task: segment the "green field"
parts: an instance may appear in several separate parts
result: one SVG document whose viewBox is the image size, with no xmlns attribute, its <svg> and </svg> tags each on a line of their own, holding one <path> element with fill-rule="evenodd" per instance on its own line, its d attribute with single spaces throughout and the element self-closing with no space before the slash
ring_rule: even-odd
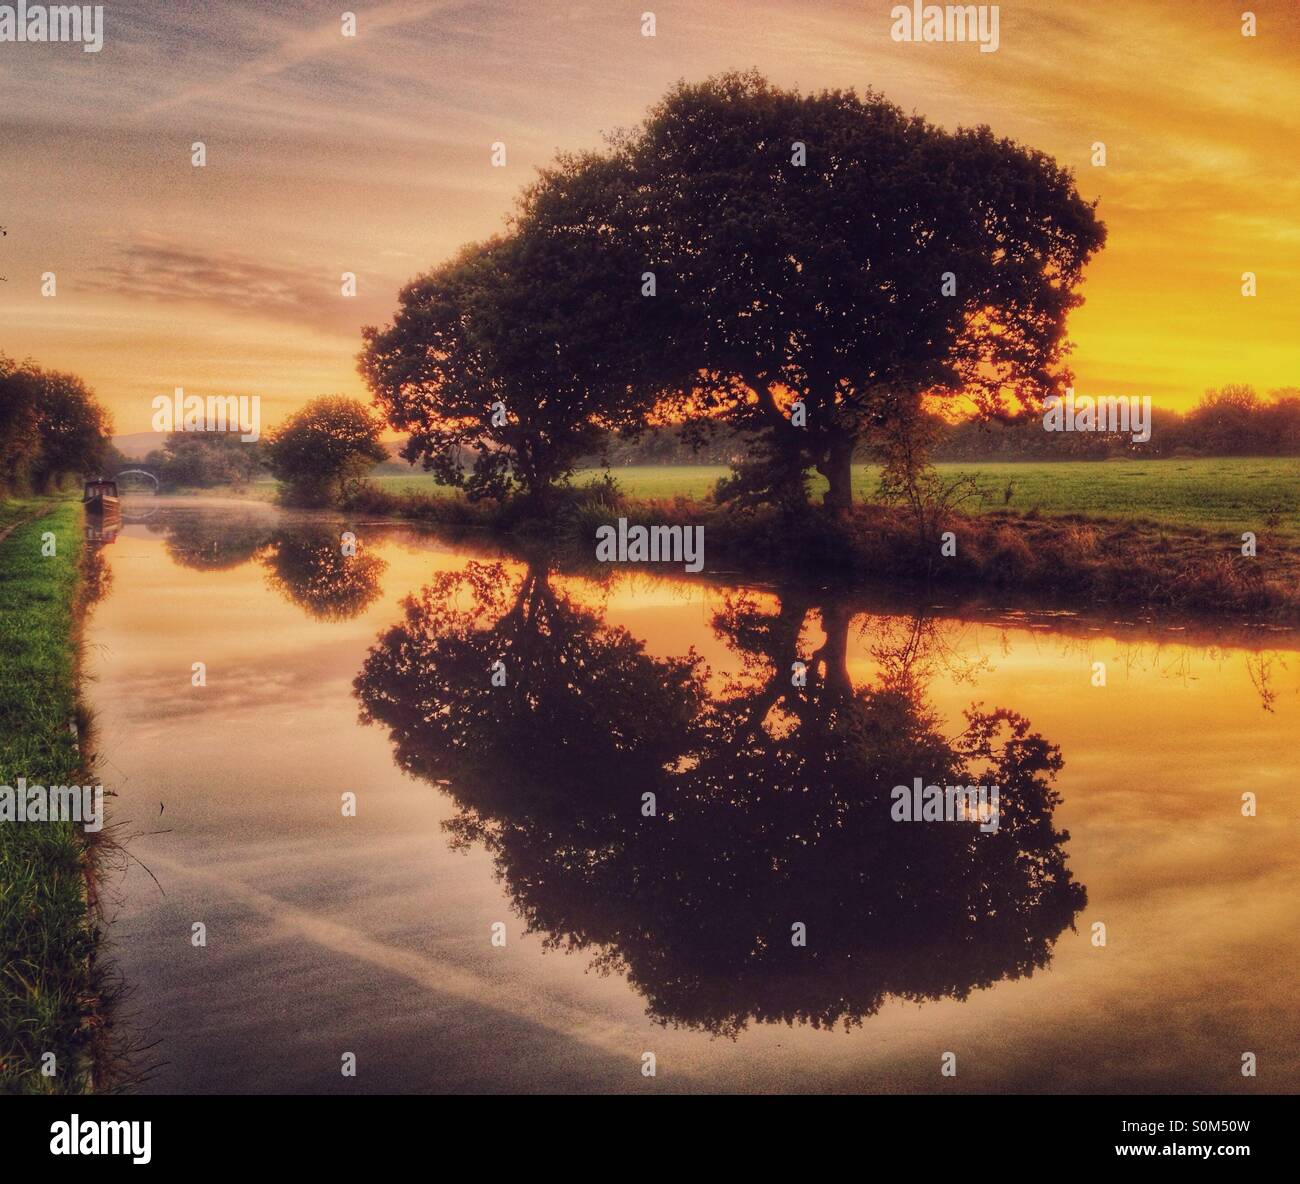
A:
<svg viewBox="0 0 1300 1184">
<path fill-rule="evenodd" d="M 1007 509 L 1018 513 L 1071 514 L 1124 519 L 1141 518 L 1160 523 L 1228 531 L 1262 530 L 1275 512 L 1285 533 L 1300 536 L 1300 458 L 1230 458 L 1178 460 L 1038 463 L 956 463 L 937 466 L 944 479 L 963 473 L 975 474 L 983 494 L 982 502 L 967 502 L 963 508 L 971 511 Z M 633 498 L 707 497 L 726 466 L 632 466 L 610 470 L 624 493 Z M 437 493 L 440 489 L 427 474 L 376 477 L 374 482 L 386 490 Z M 866 501 L 874 496 L 879 471 L 875 466 L 855 466 L 855 496 Z M 578 484 L 600 475 L 598 469 L 577 475 Z M 812 484 L 818 497 L 825 484 L 819 477 Z"/>
</svg>

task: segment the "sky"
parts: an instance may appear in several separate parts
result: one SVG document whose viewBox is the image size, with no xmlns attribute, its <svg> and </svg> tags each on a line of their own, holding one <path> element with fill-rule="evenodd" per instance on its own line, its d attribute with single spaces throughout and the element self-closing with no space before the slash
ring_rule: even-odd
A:
<svg viewBox="0 0 1300 1184">
<path fill-rule="evenodd" d="M 139 3 L 105 3 L 102 51 L 89 54 L 76 44 L 0 43 L 0 352 L 81 375 L 112 410 L 119 434 L 149 430 L 153 398 L 181 386 L 189 394 L 260 395 L 264 427 L 320 393 L 366 394 L 356 368 L 361 325 L 387 322 L 401 287 L 469 242 L 502 230 L 516 194 L 558 150 L 600 147 L 605 132 L 634 125 L 674 82 L 752 66 L 783 86 L 869 88 L 947 128 L 983 123 L 1066 164 L 1109 228 L 1109 243 L 1085 273 L 1085 304 L 1070 320 L 1076 391 L 1091 395 L 1150 395 L 1157 405 L 1187 408 L 1209 387 L 1244 381 L 1262 391 L 1300 383 L 1300 6 L 1285 0 L 1250 0 L 1258 35 L 1241 36 L 1246 0 L 1037 2 L 999 5 L 999 49 L 985 54 L 974 44 L 893 42 L 891 4 L 843 0 L 396 0 L 378 3 Z M 356 297 L 340 294 L 341 273 L 357 275 Z M 192 142 L 206 144 L 207 166 L 191 165 Z M 1257 274 L 1257 296 L 1240 294 L 1245 271 Z M 356 37 L 342 36 L 343 12 L 356 13 Z M 506 167 L 492 167 L 492 144 L 506 144 Z M 56 273 L 56 296 L 42 296 L 43 273 Z M 655 37 L 642 36 L 645 11 L 655 13 Z M 1091 163 L 1096 141 L 1106 144 L 1106 166 Z"/>
</svg>

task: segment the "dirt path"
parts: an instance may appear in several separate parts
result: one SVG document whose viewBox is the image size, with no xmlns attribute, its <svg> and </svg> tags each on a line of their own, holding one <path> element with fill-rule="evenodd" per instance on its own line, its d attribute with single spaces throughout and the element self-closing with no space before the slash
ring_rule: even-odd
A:
<svg viewBox="0 0 1300 1184">
<path fill-rule="evenodd" d="M 52 513 L 58 503 L 54 503 L 43 508 L 27 517 L 18 520 L 0 530 L 0 544 L 4 541 L 12 532 L 22 526 L 39 519 Z"/>
</svg>

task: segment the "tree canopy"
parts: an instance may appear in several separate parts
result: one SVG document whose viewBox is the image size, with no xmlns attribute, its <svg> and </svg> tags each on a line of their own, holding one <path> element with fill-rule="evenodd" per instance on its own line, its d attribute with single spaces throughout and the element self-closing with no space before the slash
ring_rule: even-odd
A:
<svg viewBox="0 0 1300 1184">
<path fill-rule="evenodd" d="M 388 457 L 381 442 L 382 426 L 363 403 L 341 396 L 323 396 L 315 399 L 288 418 L 272 436 L 270 450 L 272 473 L 287 486 L 289 500 L 312 504 L 344 499 L 360 485 L 369 469 Z"/>
<path fill-rule="evenodd" d="M 806 96 L 773 87 L 753 73 L 731 74 L 673 90 L 622 147 L 642 195 L 644 232 L 671 279 L 660 290 L 683 305 L 683 317 L 699 330 L 690 355 L 680 358 L 684 379 L 698 362 L 694 392 L 710 409 L 757 433 L 761 465 L 785 480 L 812 465 L 829 479 L 828 504 L 848 505 L 853 448 L 874 434 L 910 430 L 924 396 L 964 397 L 989 410 L 1008 400 L 1030 403 L 1057 389 L 1061 378 L 1066 314 L 1081 301 L 1076 291 L 1085 262 L 1104 242 L 1104 230 L 1066 172 L 1044 154 L 995 137 L 987 127 L 948 132 L 902 111 L 874 92 L 828 91 Z M 789 412 L 795 398 L 804 404 L 801 417 Z"/>
<path fill-rule="evenodd" d="M 442 483 L 463 487 L 471 498 L 501 497 L 516 487 L 538 500 L 613 428 L 636 425 L 652 403 L 663 337 L 640 292 L 644 255 L 630 234 L 616 234 L 620 209 L 626 208 L 628 175 L 611 159 L 594 156 L 563 158 L 525 194 L 512 233 L 466 247 L 456 257 L 403 288 L 394 322 L 383 330 L 366 327 L 360 369 L 391 427 L 410 432 L 405 458 L 422 459 Z"/>
<path fill-rule="evenodd" d="M 20 364 L 0 354 L 0 489 L 21 489 L 29 484 L 41 490 L 57 484 L 66 474 L 89 475 L 97 471 L 104 461 L 112 426 L 110 416 L 82 380 L 71 374 L 45 370 L 29 360 Z"/>
</svg>

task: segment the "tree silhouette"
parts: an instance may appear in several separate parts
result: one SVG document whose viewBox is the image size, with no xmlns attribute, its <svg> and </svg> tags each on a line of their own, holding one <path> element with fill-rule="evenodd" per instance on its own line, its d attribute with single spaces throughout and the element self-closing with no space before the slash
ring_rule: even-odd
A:
<svg viewBox="0 0 1300 1184">
<path fill-rule="evenodd" d="M 38 412 L 39 373 L 31 362 L 20 364 L 0 353 L 0 490 L 17 490 L 26 483 L 33 459 L 39 447 Z"/>
<path fill-rule="evenodd" d="M 20 364 L 0 353 L 0 490 L 21 488 L 30 482 L 42 492 L 68 474 L 89 475 L 97 473 L 105 458 L 112 429 L 111 417 L 80 378 L 66 373 L 44 370 L 29 360 Z"/>
<path fill-rule="evenodd" d="M 517 486 L 536 504 L 546 502 L 551 486 L 571 473 L 578 458 L 595 450 L 606 430 L 637 425 L 650 403 L 665 344 L 661 314 L 666 306 L 641 296 L 645 256 L 624 216 L 630 179 L 617 162 L 593 156 L 562 157 L 525 195 L 511 234 L 474 245 L 403 289 L 393 323 L 383 330 L 366 327 L 360 369 L 392 428 L 410 433 L 404 457 L 423 460 L 439 482 L 465 488 L 470 498 L 502 498 Z"/>
<path fill-rule="evenodd" d="M 860 442 L 914 431 L 924 396 L 965 396 L 990 411 L 1008 399 L 1031 403 L 1060 386 L 1066 314 L 1082 300 L 1075 292 L 1086 260 L 1104 243 L 1104 228 L 1077 192 L 1071 175 L 1044 154 L 995 137 L 987 127 L 947 132 L 899 109 L 874 92 L 831 91 L 806 96 L 772 86 L 758 74 L 731 74 L 674 89 L 619 146 L 640 201 L 635 233 L 663 274 L 660 297 L 681 303 L 681 319 L 696 331 L 681 339 L 680 376 L 688 408 L 706 409 L 755 434 L 754 444 L 728 493 L 753 499 L 803 498 L 802 470 L 814 466 L 828 481 L 827 506 L 850 505 L 852 452 Z M 797 398 L 807 423 L 798 427 L 790 411 Z"/>
</svg>

